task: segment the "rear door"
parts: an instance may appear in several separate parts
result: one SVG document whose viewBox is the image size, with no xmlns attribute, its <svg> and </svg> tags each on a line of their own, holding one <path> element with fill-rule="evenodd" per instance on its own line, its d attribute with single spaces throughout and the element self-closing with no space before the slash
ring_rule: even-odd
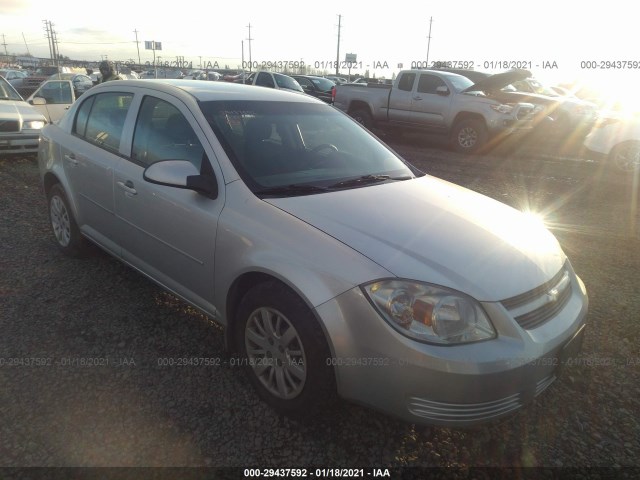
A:
<svg viewBox="0 0 640 480">
<path fill-rule="evenodd" d="M 123 259 L 191 302 L 207 306 L 212 310 L 215 242 L 218 218 L 224 204 L 224 191 L 221 172 L 204 132 L 186 106 L 174 97 L 159 92 L 142 97 L 138 115 L 133 126 L 133 136 L 130 154 L 119 163 L 114 176 L 115 210 L 122 236 L 122 255 Z M 168 159 L 189 161 L 200 171 L 212 168 L 218 180 L 219 198 L 211 199 L 190 190 L 152 184 L 144 180 L 143 173 L 146 167 L 155 162 Z"/>
<path fill-rule="evenodd" d="M 413 91 L 415 86 L 417 74 L 413 72 L 403 72 L 398 79 L 397 86 L 392 87 L 389 103 L 388 115 L 390 121 L 402 123 L 412 123 L 412 103 Z"/>
<path fill-rule="evenodd" d="M 86 97 L 78 108 L 72 129 L 72 133 L 65 144 L 60 146 L 64 169 L 71 186 L 70 191 L 78 208 L 78 221 L 80 229 L 95 241 L 116 254 L 119 254 L 119 233 L 115 216 L 114 205 L 113 180 L 115 167 L 120 160 L 119 150 L 123 134 L 123 126 L 133 97 L 133 93 L 106 92 Z"/>
</svg>

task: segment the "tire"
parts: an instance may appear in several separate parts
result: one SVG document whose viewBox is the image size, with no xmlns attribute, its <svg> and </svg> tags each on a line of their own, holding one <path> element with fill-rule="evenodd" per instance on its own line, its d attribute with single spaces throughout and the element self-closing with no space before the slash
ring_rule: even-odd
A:
<svg viewBox="0 0 640 480">
<path fill-rule="evenodd" d="M 460 121 L 454 126 L 451 139 L 454 149 L 461 153 L 478 153 L 484 150 L 488 137 L 487 129 L 482 121 L 474 119 L 465 119 Z"/>
<path fill-rule="evenodd" d="M 330 354 L 323 332 L 307 305 L 292 291 L 277 281 L 258 284 L 245 294 L 238 310 L 236 320 L 236 345 L 241 358 L 239 363 L 244 366 L 250 382 L 262 400 L 280 413 L 296 417 L 308 418 L 315 412 L 326 409 L 336 398 L 334 372 L 328 361 Z"/>
<path fill-rule="evenodd" d="M 610 154 L 610 161 L 620 170 L 626 172 L 636 172 L 640 171 L 640 142 L 629 141 L 631 142 L 625 142 L 618 145 L 614 148 Z"/>
<path fill-rule="evenodd" d="M 367 110 L 361 109 L 357 109 L 350 113 L 351 117 L 366 128 L 371 129 L 373 125 L 373 121 L 371 115 Z"/>
<path fill-rule="evenodd" d="M 65 254 L 72 257 L 77 257 L 84 256 L 87 252 L 88 242 L 81 234 L 74 217 L 65 193 L 59 183 L 51 187 L 48 194 L 48 210 L 50 222 L 56 243 L 59 249 Z"/>
</svg>

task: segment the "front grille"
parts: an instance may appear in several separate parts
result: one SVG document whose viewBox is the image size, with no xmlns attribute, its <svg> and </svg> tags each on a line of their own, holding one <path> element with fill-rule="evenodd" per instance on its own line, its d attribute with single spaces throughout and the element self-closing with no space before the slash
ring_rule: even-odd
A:
<svg viewBox="0 0 640 480">
<path fill-rule="evenodd" d="M 566 264 L 551 280 L 536 288 L 522 294 L 501 301 L 501 303 L 512 315 L 521 327 L 529 330 L 539 327 L 558 314 L 568 302 L 572 292 L 570 276 L 568 268 Z"/>
<path fill-rule="evenodd" d="M 15 120 L 0 120 L 0 132 L 19 132 L 20 128 L 19 121 Z"/>
</svg>

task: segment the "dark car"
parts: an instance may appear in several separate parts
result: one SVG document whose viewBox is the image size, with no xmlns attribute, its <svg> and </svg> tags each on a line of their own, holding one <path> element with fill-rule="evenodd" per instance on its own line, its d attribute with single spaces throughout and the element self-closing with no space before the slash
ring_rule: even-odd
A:
<svg viewBox="0 0 640 480">
<path fill-rule="evenodd" d="M 324 77 L 301 75 L 290 75 L 300 84 L 304 91 L 306 93 L 322 100 L 327 103 L 332 104 L 333 102 L 335 87 L 336 83 Z"/>
</svg>

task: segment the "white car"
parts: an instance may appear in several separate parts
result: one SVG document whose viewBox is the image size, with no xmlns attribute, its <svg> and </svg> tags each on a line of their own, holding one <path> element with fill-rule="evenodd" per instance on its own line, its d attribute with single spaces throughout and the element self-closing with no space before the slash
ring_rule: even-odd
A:
<svg viewBox="0 0 640 480">
<path fill-rule="evenodd" d="M 584 141 L 584 146 L 589 150 L 598 154 L 607 156 L 610 162 L 623 171 L 630 172 L 640 172 L 640 118 L 636 117 L 631 119 L 617 118 L 610 118 L 599 121 L 587 136 Z"/>
<path fill-rule="evenodd" d="M 7 154 L 30 154 L 37 153 L 39 144 L 38 140 L 41 130 L 47 122 L 45 117 L 21 97 L 8 81 L 0 76 L 0 155 Z"/>
<path fill-rule="evenodd" d="M 557 241 L 539 220 L 477 193 L 419 172 L 346 114 L 313 97 L 280 90 L 219 82 L 195 82 L 191 80 L 127 80 L 100 84 L 81 96 L 59 123 L 46 126 L 42 133 L 38 160 L 43 190 L 47 198 L 53 239 L 64 253 L 79 255 L 88 239 L 224 325 L 232 365 L 243 366 L 258 395 L 279 412 L 310 416 L 322 413 L 336 394 L 411 422 L 462 426 L 492 420 L 518 410 L 550 386 L 581 347 L 588 306 L 586 290 Z"/>
<path fill-rule="evenodd" d="M 60 120 L 77 98 L 78 94 L 77 90 L 74 86 L 72 80 L 46 80 L 26 101 L 44 115 L 48 123 L 54 123 Z"/>
</svg>

